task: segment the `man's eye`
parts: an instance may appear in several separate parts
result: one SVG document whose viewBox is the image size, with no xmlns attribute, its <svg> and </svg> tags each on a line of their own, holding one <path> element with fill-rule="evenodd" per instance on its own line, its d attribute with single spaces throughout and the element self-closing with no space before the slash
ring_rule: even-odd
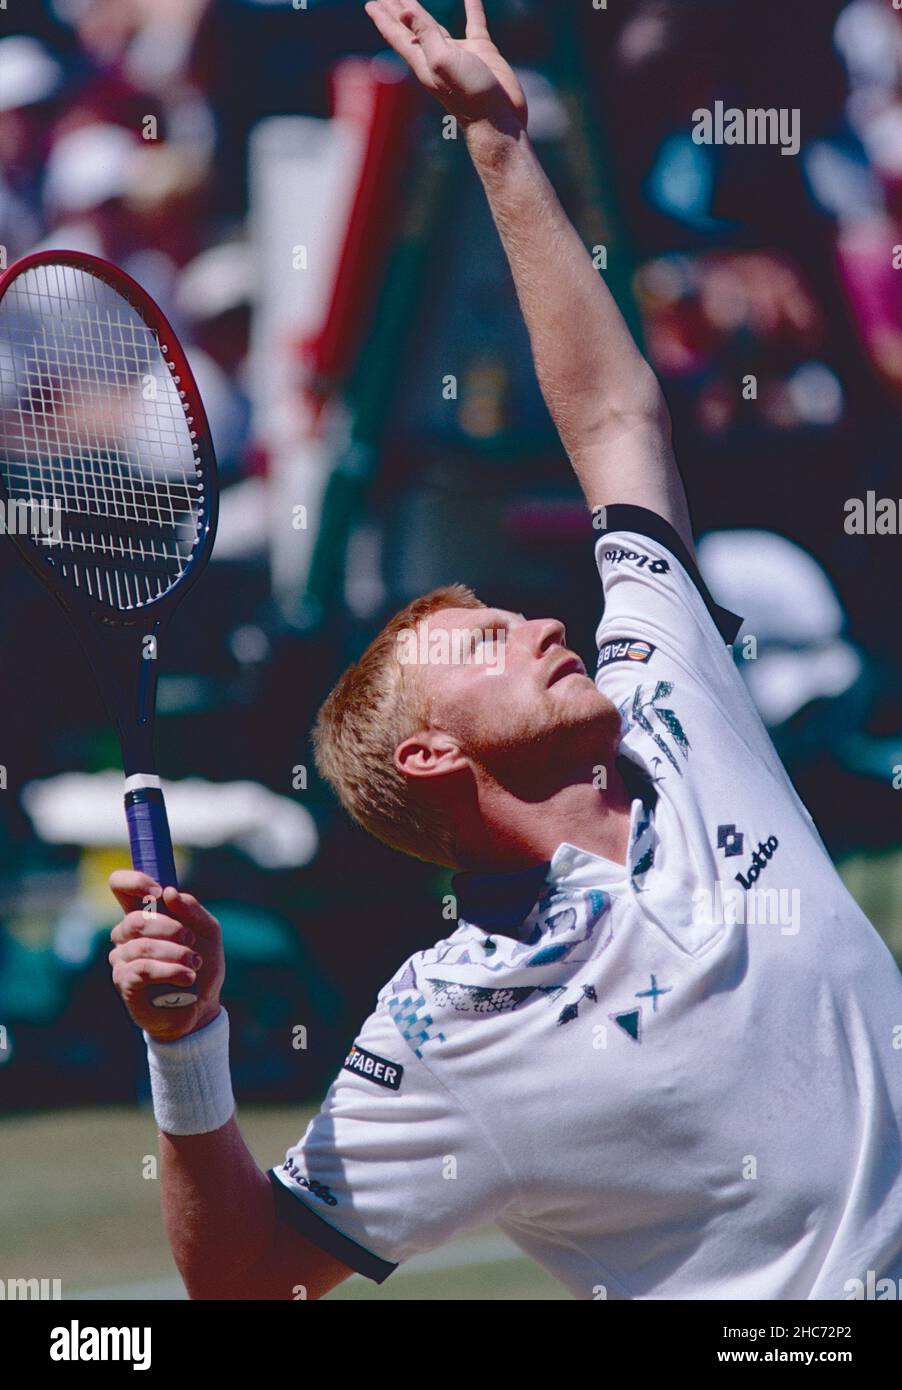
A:
<svg viewBox="0 0 902 1390">
<path fill-rule="evenodd" d="M 499 630 L 494 628 L 485 628 L 480 630 L 478 629 L 473 630 L 472 643 L 470 650 L 473 655 L 487 642 L 497 641 Z"/>
</svg>

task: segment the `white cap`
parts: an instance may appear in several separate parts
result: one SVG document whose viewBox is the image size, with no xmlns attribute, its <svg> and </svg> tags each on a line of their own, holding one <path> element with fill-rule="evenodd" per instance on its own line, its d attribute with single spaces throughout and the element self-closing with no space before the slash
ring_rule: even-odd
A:
<svg viewBox="0 0 902 1390">
<path fill-rule="evenodd" d="M 698 544 L 699 567 L 718 601 L 745 617 L 744 628 L 762 640 L 785 642 L 800 646 L 819 643 L 839 635 L 843 625 L 843 611 L 830 582 L 822 567 L 800 546 L 786 538 L 769 531 L 750 529 L 712 532 L 705 535 Z"/>
<path fill-rule="evenodd" d="M 0 39 L 0 111 L 9 111 L 40 102 L 48 98 L 59 88 L 62 78 L 62 68 L 39 40 L 25 35 L 16 35 Z"/>
<path fill-rule="evenodd" d="M 740 633 L 753 634 L 760 645 L 755 659 L 742 662 L 742 672 L 765 723 L 772 727 L 785 721 L 812 699 L 836 697 L 848 689 L 861 672 L 861 660 L 854 648 L 841 638 L 845 614 L 825 571 L 803 548 L 774 532 L 747 530 L 708 533 L 698 544 L 699 566 L 710 589 L 722 604 L 745 617 Z"/>
<path fill-rule="evenodd" d="M 181 313 L 196 322 L 214 318 L 231 309 L 252 301 L 255 294 L 255 267 L 253 253 L 246 243 L 235 241 L 214 246 L 200 253 L 181 272 L 176 290 L 176 304 Z"/>
<path fill-rule="evenodd" d="M 53 145 L 48 162 L 45 190 L 47 201 L 55 211 L 79 212 L 98 206 L 110 198 L 123 196 L 133 184 L 134 175 L 141 152 L 135 138 L 121 126 L 110 124 L 92 124 L 79 127 L 61 136 Z"/>
</svg>

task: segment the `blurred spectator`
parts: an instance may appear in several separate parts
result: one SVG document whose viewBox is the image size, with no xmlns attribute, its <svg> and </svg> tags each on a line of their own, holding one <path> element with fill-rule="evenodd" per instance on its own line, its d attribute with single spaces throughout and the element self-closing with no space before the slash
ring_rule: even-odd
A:
<svg viewBox="0 0 902 1390">
<path fill-rule="evenodd" d="M 8 259 L 15 259 L 25 251 L 40 229 L 41 193 L 41 171 L 49 145 L 49 128 L 53 118 L 54 100 L 62 84 L 62 67 L 37 39 L 23 34 L 0 39 L 0 241 L 6 247 Z"/>
<path fill-rule="evenodd" d="M 233 240 L 204 250 L 180 272 L 175 289 L 174 302 L 179 321 L 187 325 L 193 345 L 188 354 L 211 426 L 221 476 L 227 480 L 238 471 L 251 420 L 248 373 L 251 308 L 255 293 L 255 267 L 250 245 Z"/>
<path fill-rule="evenodd" d="M 832 198 L 839 226 L 837 248 L 842 281 L 862 338 L 877 371 L 898 397 L 902 398 L 902 242 L 902 12 L 873 0 L 854 0 L 838 15 L 834 39 L 848 71 L 849 93 L 845 109 L 850 125 L 860 140 L 870 176 L 866 188 L 848 176 L 843 182 L 838 155 L 831 164 L 826 157 L 814 186 L 823 199 Z"/>
</svg>

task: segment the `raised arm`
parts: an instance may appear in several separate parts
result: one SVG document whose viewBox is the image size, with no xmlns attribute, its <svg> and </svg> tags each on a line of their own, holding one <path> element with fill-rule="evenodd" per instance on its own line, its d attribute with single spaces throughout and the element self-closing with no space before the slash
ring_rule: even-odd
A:
<svg viewBox="0 0 902 1390">
<path fill-rule="evenodd" d="M 408 63 L 419 80 L 458 120 L 484 187 L 511 269 L 530 339 L 537 377 L 553 419 L 590 507 L 623 502 L 647 507 L 668 519 L 691 550 L 692 541 L 686 496 L 672 450 L 669 413 L 656 377 L 636 345 L 617 306 L 540 165 L 526 132 L 527 106 L 518 80 L 490 39 L 481 0 L 466 0 L 466 38 L 457 41 L 415 0 L 373 0 L 364 7 L 384 38 Z"/>
</svg>

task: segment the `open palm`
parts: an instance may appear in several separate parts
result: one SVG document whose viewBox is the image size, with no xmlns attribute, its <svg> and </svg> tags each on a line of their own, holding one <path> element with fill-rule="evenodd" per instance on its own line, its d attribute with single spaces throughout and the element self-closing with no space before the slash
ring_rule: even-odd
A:
<svg viewBox="0 0 902 1390">
<path fill-rule="evenodd" d="M 449 111 L 465 124 L 484 119 L 502 122 L 512 118 L 523 127 L 527 124 L 527 105 L 522 89 L 512 69 L 503 58 L 489 36 L 481 0 L 465 0 L 467 20 L 465 39 L 455 39 L 415 0 L 372 0 L 364 7 L 382 36 L 407 63 L 424 87 L 435 95 Z"/>
</svg>

